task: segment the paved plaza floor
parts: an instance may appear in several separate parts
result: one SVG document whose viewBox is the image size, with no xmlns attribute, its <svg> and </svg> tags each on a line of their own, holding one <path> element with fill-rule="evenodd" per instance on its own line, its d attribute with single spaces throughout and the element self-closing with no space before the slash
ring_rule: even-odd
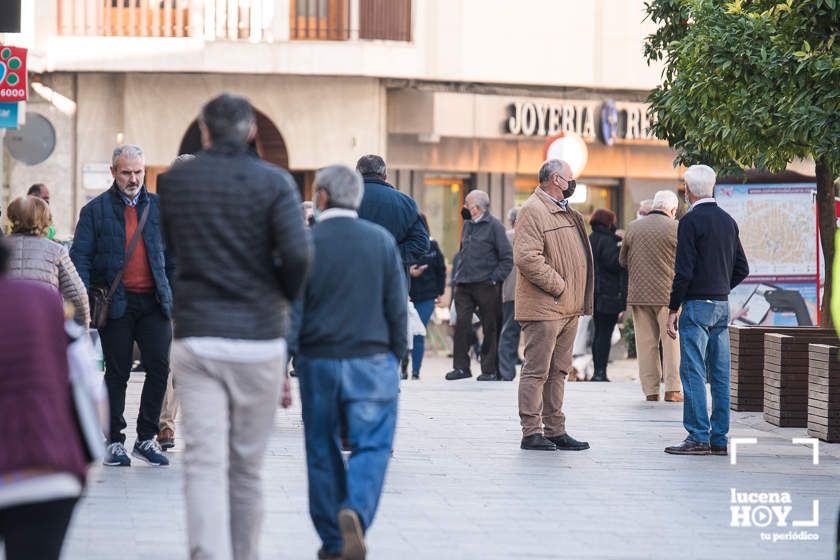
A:
<svg viewBox="0 0 840 560">
<path fill-rule="evenodd" d="M 565 411 L 570 435 L 590 442 L 591 450 L 580 452 L 531 452 L 519 450 L 520 435 L 516 401 L 517 382 L 443 381 L 447 359 L 428 359 L 422 380 L 403 382 L 395 450 L 377 518 L 367 537 L 370 559 L 682 559 L 832 559 L 840 494 L 840 445 L 821 444 L 819 465 L 813 465 L 811 447 L 791 443 L 791 438 L 806 437 L 804 429 L 778 429 L 763 422 L 757 413 L 732 413 L 732 437 L 757 438 L 757 445 L 740 447 L 736 466 L 726 457 L 682 457 L 663 454 L 663 448 L 684 438 L 681 404 L 643 401 L 633 362 L 615 364 L 612 383 L 567 383 Z M 88 490 L 71 527 L 63 558 L 75 560 L 186 559 L 187 554 L 182 486 L 181 441 L 171 454 L 172 467 L 155 469 L 135 463 L 130 469 L 96 467 L 91 471 Z M 313 559 L 320 544 L 308 518 L 304 445 L 297 387 L 293 409 L 279 411 L 265 464 L 266 513 L 261 547 L 263 559 Z M 738 497 L 749 499 L 749 493 L 778 493 L 791 503 L 767 504 L 792 508 L 781 528 L 767 509 L 754 512 L 753 520 L 768 527 L 731 527 L 732 488 Z M 133 427 L 143 377 L 137 374 L 129 385 L 128 425 Z M 813 500 L 818 500 L 819 526 L 794 528 L 792 521 L 811 521 L 814 511 Z M 134 445 L 131 432 L 126 445 Z M 795 537 L 819 540 L 786 540 Z"/>
</svg>

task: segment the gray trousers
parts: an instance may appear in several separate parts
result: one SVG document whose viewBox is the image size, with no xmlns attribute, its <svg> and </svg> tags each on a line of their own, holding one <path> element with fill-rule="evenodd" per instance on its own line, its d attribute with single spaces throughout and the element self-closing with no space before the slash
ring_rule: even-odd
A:
<svg viewBox="0 0 840 560">
<path fill-rule="evenodd" d="M 498 368 L 500 376 L 506 380 L 513 380 L 517 374 L 515 368 L 518 358 L 521 328 L 519 323 L 514 319 L 515 305 L 515 301 L 510 301 L 502 303 L 502 325 L 498 348 Z"/>
<path fill-rule="evenodd" d="M 186 500 L 188 540 L 191 560 L 255 560 L 258 556 L 258 546 L 263 513 L 261 471 L 278 404 L 286 358 L 282 357 L 267 362 L 249 363 L 213 360 L 196 355 L 182 342 L 176 340 L 173 346 L 173 368 L 176 372 L 185 444 L 184 459 L 184 489 Z"/>
</svg>

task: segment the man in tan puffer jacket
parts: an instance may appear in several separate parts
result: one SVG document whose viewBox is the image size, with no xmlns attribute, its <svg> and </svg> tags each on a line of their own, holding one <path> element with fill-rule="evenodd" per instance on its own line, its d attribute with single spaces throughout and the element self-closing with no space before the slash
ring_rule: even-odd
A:
<svg viewBox="0 0 840 560">
<path fill-rule="evenodd" d="M 593 314 L 594 265 L 582 215 L 571 207 L 566 199 L 572 195 L 576 186 L 569 163 L 554 159 L 544 162 L 539 173 L 540 185 L 524 204 L 517 217 L 517 229 L 514 245 L 514 261 L 518 270 L 515 318 L 520 322 L 525 345 L 525 359 L 519 387 L 519 410 L 523 433 L 521 448 L 539 450 L 580 450 L 589 448 L 588 443 L 577 441 L 567 434 L 562 409 L 565 379 L 572 366 L 572 350 L 579 316 Z"/>
</svg>

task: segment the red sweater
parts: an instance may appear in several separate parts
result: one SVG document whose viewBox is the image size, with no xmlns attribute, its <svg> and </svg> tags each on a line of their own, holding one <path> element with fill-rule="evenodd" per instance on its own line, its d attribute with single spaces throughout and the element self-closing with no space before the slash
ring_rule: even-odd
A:
<svg viewBox="0 0 840 560">
<path fill-rule="evenodd" d="M 131 257 L 125 266 L 123 282 L 126 291 L 136 293 L 149 293 L 155 291 L 155 282 L 148 262 L 148 258 L 142 234 Z M 126 230 L 125 243 L 125 250 L 127 254 L 130 242 L 138 226 L 138 218 L 137 207 L 126 206 L 124 212 Z"/>
</svg>

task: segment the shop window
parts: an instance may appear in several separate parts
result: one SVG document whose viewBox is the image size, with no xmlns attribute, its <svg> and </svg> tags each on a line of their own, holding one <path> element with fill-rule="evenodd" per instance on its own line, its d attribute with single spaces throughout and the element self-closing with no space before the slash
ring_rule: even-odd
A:
<svg viewBox="0 0 840 560">
<path fill-rule="evenodd" d="M 297 40 L 348 40 L 350 33 L 350 21 L 349 0 L 294 0 L 290 3 L 291 9 L 291 21 L 290 38 Z"/>
<path fill-rule="evenodd" d="M 462 224 L 460 212 L 467 189 L 467 178 L 463 177 L 439 176 L 425 176 L 424 181 L 424 192 L 422 198 L 422 211 L 426 216 L 429 226 L 431 236 L 437 240 L 448 263 L 459 249 Z"/>
</svg>

